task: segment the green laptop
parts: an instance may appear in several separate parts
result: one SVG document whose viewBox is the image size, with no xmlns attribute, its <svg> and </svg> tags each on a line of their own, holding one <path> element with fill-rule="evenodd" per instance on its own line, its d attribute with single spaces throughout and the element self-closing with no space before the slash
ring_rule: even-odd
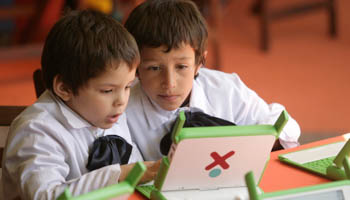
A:
<svg viewBox="0 0 350 200">
<path fill-rule="evenodd" d="M 72 196 L 69 190 L 67 189 L 59 196 L 57 200 L 105 200 L 109 199 L 118 200 L 127 200 L 129 197 L 134 191 L 134 189 L 138 182 L 141 178 L 146 170 L 146 166 L 141 162 L 137 162 L 128 175 L 125 180 L 117 184 L 112 185 L 104 188 L 89 192 L 88 193 L 73 197 Z"/>
<path fill-rule="evenodd" d="M 283 111 L 274 125 L 227 126 L 197 127 L 183 127 L 185 120 L 185 113 L 181 111 L 172 132 L 173 142 L 168 155 L 164 157 L 153 186 L 137 186 L 136 189 L 149 198 L 158 200 L 169 199 L 190 199 L 194 200 L 213 199 L 248 199 L 248 191 L 244 179 L 244 175 L 249 171 L 253 171 L 257 180 L 261 178 L 267 163 L 269 159 L 270 153 L 275 142 L 288 119 L 287 111 Z"/>
<path fill-rule="evenodd" d="M 343 180 L 348 178 L 345 172 L 350 170 L 349 158 L 350 152 L 350 139 L 346 142 L 337 142 L 301 150 L 287 153 L 279 155 L 279 160 L 282 162 L 299 168 L 321 176 L 328 178 L 332 180 Z"/>
<path fill-rule="evenodd" d="M 279 191 L 275 192 L 265 193 L 256 189 L 256 185 L 254 179 L 253 172 L 248 172 L 245 177 L 247 186 L 249 191 L 249 196 L 250 200 L 350 200 L 350 180 L 341 180 L 328 183 L 292 189 Z M 347 175 L 349 178 L 350 174 L 347 171 Z"/>
</svg>

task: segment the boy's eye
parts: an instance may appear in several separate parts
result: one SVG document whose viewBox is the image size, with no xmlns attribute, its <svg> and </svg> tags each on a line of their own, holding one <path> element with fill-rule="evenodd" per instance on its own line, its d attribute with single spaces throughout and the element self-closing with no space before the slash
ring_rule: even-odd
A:
<svg viewBox="0 0 350 200">
<path fill-rule="evenodd" d="M 110 93 L 114 90 L 111 89 L 109 90 L 101 90 L 102 93 L 107 93 L 105 94 Z"/>
<path fill-rule="evenodd" d="M 158 66 L 149 66 L 147 69 L 147 70 L 156 71 L 160 70 L 160 67 Z"/>
<path fill-rule="evenodd" d="M 180 69 L 186 69 L 188 67 L 185 65 L 178 65 L 177 68 Z"/>
</svg>

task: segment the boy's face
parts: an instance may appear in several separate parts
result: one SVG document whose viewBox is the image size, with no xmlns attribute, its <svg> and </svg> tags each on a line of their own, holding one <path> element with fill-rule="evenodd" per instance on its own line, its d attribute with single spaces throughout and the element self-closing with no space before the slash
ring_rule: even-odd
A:
<svg viewBox="0 0 350 200">
<path fill-rule="evenodd" d="M 129 97 L 130 91 L 130 87 L 135 77 L 136 66 L 131 71 L 125 62 L 121 62 L 118 68 L 108 67 L 106 71 L 97 77 L 90 79 L 87 84 L 78 90 L 78 95 L 70 94 L 69 99 L 64 99 L 67 105 L 76 112 L 93 126 L 105 129 L 111 128 L 118 120 L 119 116 L 125 111 Z"/>
<path fill-rule="evenodd" d="M 149 97 L 164 109 L 170 111 L 179 108 L 189 95 L 191 91 L 195 74 L 199 71 L 200 65 L 195 65 L 195 53 L 193 48 L 187 44 L 183 44 L 178 48 L 166 53 L 166 47 L 162 46 L 157 48 L 150 48 L 144 47 L 141 51 L 141 62 L 138 71 L 138 75 L 144 90 Z"/>
</svg>

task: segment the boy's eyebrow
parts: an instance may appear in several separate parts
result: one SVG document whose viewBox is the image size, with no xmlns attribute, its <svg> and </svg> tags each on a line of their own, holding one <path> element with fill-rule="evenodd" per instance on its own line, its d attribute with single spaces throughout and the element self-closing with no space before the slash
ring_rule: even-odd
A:
<svg viewBox="0 0 350 200">
<path fill-rule="evenodd" d="M 98 84 L 98 86 L 107 86 L 118 87 L 124 84 L 120 84 L 106 83 L 100 83 L 102 84 Z M 128 82 L 128 84 L 132 84 L 136 79 L 136 78 L 133 79 Z"/>
<path fill-rule="evenodd" d="M 180 57 L 175 57 L 175 59 L 179 60 L 183 60 L 192 59 L 192 57 L 186 56 L 178 56 Z"/>
<path fill-rule="evenodd" d="M 110 83 L 102 83 L 97 85 L 101 87 L 102 86 L 111 86 L 115 87 L 118 86 L 118 85 Z"/>
<path fill-rule="evenodd" d="M 192 59 L 192 57 L 186 56 L 181 56 L 177 57 L 174 57 L 174 59 L 179 60 L 187 60 Z M 145 58 L 140 61 L 142 62 L 149 62 L 156 61 L 159 59 L 151 58 Z"/>
<path fill-rule="evenodd" d="M 144 58 L 140 60 L 142 61 L 140 62 L 146 62 L 155 61 L 157 59 L 149 58 Z"/>
</svg>

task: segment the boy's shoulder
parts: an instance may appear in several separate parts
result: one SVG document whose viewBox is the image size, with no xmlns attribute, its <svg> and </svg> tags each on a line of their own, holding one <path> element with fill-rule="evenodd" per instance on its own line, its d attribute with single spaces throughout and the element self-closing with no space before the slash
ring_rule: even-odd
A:
<svg viewBox="0 0 350 200">
<path fill-rule="evenodd" d="M 58 118 L 56 114 L 59 110 L 57 103 L 50 93 L 47 90 L 35 103 L 29 106 L 21 113 L 15 118 L 11 125 L 11 129 L 14 130 L 19 130 L 24 129 L 35 126 L 35 124 L 41 124 L 41 126 L 49 126 L 60 123 Z"/>
<path fill-rule="evenodd" d="M 201 87 L 205 87 L 223 89 L 229 89 L 238 85 L 242 84 L 242 82 L 238 74 L 234 73 L 228 73 L 216 70 L 206 68 L 202 68 L 199 70 L 199 74 L 198 76 L 195 80 Z"/>
<path fill-rule="evenodd" d="M 228 73 L 220 71 L 210 69 L 202 68 L 199 72 L 198 76 L 195 80 L 193 84 L 192 92 L 194 98 L 195 96 L 196 101 L 204 101 L 199 99 L 205 99 L 211 105 L 215 105 L 215 109 L 219 109 L 223 106 L 227 105 L 227 101 L 234 102 L 242 102 L 248 100 L 247 96 L 249 96 L 253 94 L 251 90 L 243 83 L 239 76 L 235 73 Z"/>
<path fill-rule="evenodd" d="M 236 79 L 239 78 L 238 74 L 234 73 L 229 73 L 217 70 L 201 67 L 199 71 L 199 77 L 203 79 L 210 80 L 216 80 L 227 81 L 231 81 Z"/>
</svg>

